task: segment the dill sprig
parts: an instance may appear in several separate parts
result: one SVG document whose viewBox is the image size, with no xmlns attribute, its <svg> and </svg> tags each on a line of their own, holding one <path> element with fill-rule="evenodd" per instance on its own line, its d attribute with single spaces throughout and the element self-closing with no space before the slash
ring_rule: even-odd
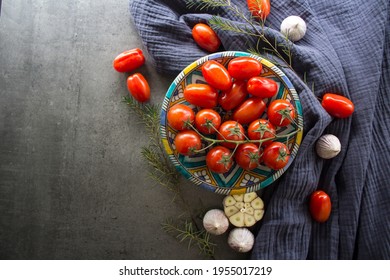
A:
<svg viewBox="0 0 390 280">
<path fill-rule="evenodd" d="M 259 55 L 263 53 L 271 53 L 280 59 L 284 63 L 283 67 L 287 67 L 296 72 L 292 67 L 291 43 L 287 38 L 281 42 L 277 42 L 276 38 L 274 42 L 272 42 L 266 37 L 264 32 L 265 20 L 258 20 L 252 16 L 248 16 L 229 0 L 187 0 L 187 7 L 196 7 L 200 9 L 219 7 L 224 7 L 233 13 L 237 17 L 247 24 L 247 26 L 242 26 L 244 25 L 214 15 L 209 21 L 210 26 L 214 29 L 219 29 L 225 31 L 229 31 L 250 36 L 257 40 L 256 48 L 252 47 L 250 50 L 251 53 Z M 264 46 L 260 47 L 262 42 Z"/>
<path fill-rule="evenodd" d="M 172 164 L 168 160 L 161 141 L 160 134 L 160 106 L 147 103 L 140 103 L 129 96 L 125 96 L 124 101 L 128 106 L 138 117 L 139 121 L 145 128 L 149 136 L 149 143 L 141 148 L 141 154 L 150 167 L 148 174 L 150 178 L 174 194 L 173 200 L 180 204 L 184 210 L 185 214 L 188 218 L 182 227 L 175 226 L 172 221 L 163 224 L 162 227 L 167 232 L 177 231 L 180 242 L 188 241 L 189 248 L 196 244 L 201 253 L 210 258 L 214 258 L 214 244 L 209 241 L 210 237 L 208 233 L 200 229 L 196 221 L 199 215 L 193 213 L 187 203 L 183 196 L 179 185 L 180 181 L 180 176 L 178 172 Z"/>
<path fill-rule="evenodd" d="M 188 241 L 188 249 L 195 244 L 197 245 L 200 252 L 204 255 L 212 259 L 215 259 L 214 254 L 214 249 L 217 244 L 210 242 L 210 234 L 204 230 L 199 230 L 194 228 L 193 223 L 185 220 L 182 224 L 178 225 L 174 223 L 170 220 L 169 220 L 162 224 L 162 228 L 168 233 L 173 234 L 178 241 L 181 242 Z"/>
</svg>

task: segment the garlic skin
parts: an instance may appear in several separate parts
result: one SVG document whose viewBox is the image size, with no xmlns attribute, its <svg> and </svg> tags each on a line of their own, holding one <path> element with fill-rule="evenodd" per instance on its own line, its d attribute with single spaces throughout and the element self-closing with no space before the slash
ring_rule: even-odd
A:
<svg viewBox="0 0 390 280">
<path fill-rule="evenodd" d="M 316 151 L 319 157 L 323 158 L 324 159 L 329 159 L 333 158 L 339 154 L 341 150 L 341 144 L 339 140 L 335 135 L 329 134 L 325 134 L 318 139 L 316 145 Z"/>
<path fill-rule="evenodd" d="M 235 228 L 229 233 L 228 240 L 228 245 L 234 250 L 241 253 L 245 253 L 250 251 L 253 247 L 255 238 L 253 234 L 246 228 Z"/>
<path fill-rule="evenodd" d="M 282 21 L 280 28 L 282 34 L 286 36 L 290 40 L 294 42 L 299 40 L 303 38 L 306 32 L 307 28 L 305 21 L 300 17 L 298 16 L 289 16 Z"/>
<path fill-rule="evenodd" d="M 220 235 L 224 233 L 225 233 L 229 226 L 229 222 L 228 219 L 223 211 L 219 209 L 211 209 L 204 215 L 203 220 L 203 225 L 206 231 L 211 234 L 216 235 Z"/>
</svg>

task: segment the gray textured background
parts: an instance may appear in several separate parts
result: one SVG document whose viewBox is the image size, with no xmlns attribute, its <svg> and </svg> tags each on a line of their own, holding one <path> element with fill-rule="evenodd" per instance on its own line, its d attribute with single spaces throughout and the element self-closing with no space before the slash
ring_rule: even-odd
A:
<svg viewBox="0 0 390 280">
<path fill-rule="evenodd" d="M 0 259 L 193 259 L 202 258 L 196 249 L 188 250 L 185 244 L 180 244 L 160 229 L 160 223 L 166 219 L 181 214 L 182 210 L 174 203 L 168 191 L 152 183 L 146 176 L 146 165 L 140 157 L 140 147 L 147 139 L 142 126 L 136 123 L 137 119 L 120 100 L 127 92 L 125 81 L 128 76 L 115 72 L 112 68 L 112 59 L 123 50 L 139 47 L 145 50 L 129 17 L 128 0 L 71 0 L 67 1 L 45 0 L 5 0 L 2 4 L 2 13 L 0 19 Z M 222 197 L 198 188 L 183 180 L 183 189 L 191 207 L 195 209 L 201 208 L 200 199 L 205 208 L 221 207 Z M 152 103 L 160 103 L 173 77 L 162 76 L 156 73 L 148 56 L 147 63 L 140 70 L 149 80 L 152 91 Z M 216 251 L 217 258 L 224 259 L 247 258 L 233 252 L 226 244 L 226 234 L 213 240 L 219 244 Z"/>
</svg>

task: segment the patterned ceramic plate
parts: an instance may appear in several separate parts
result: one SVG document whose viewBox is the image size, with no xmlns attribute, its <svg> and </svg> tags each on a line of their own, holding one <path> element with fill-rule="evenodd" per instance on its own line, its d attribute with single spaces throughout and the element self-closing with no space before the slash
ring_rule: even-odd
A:
<svg viewBox="0 0 390 280">
<path fill-rule="evenodd" d="M 277 67 L 266 59 L 243 52 L 232 52 L 230 51 L 211 54 L 196 61 L 185 68 L 176 78 L 171 85 L 166 94 L 162 107 L 160 124 L 162 140 L 166 151 L 171 161 L 184 176 L 195 184 L 214 192 L 225 195 L 232 194 L 236 194 L 256 191 L 267 186 L 279 178 L 290 165 L 297 153 L 302 137 L 303 120 L 302 115 L 302 110 L 299 98 L 292 84 L 284 73 Z M 194 106 L 189 104 L 183 97 L 183 92 L 186 85 L 194 83 L 205 83 L 201 70 L 202 64 L 208 60 L 215 60 L 226 66 L 232 58 L 243 56 L 250 56 L 260 61 L 264 67 L 261 76 L 273 79 L 278 85 L 278 93 L 271 99 L 265 99 L 268 106 L 271 101 L 275 99 L 287 99 L 292 103 L 296 110 L 297 114 L 295 121 L 297 125 L 290 125 L 286 127 L 278 127 L 277 134 L 284 135 L 295 130 L 299 127 L 298 133 L 286 139 L 281 138 L 277 141 L 288 143 L 291 154 L 288 164 L 284 168 L 277 171 L 269 169 L 265 166 L 261 165 L 256 169 L 249 171 L 244 170 L 235 163 L 227 173 L 221 174 L 214 173 L 209 170 L 205 162 L 206 152 L 197 154 L 192 156 L 182 156 L 176 152 L 173 141 L 177 132 L 167 124 L 167 112 L 170 107 L 178 103 L 182 103 L 188 105 L 193 108 L 195 112 L 199 109 Z M 265 111 L 263 118 L 267 118 Z"/>
</svg>

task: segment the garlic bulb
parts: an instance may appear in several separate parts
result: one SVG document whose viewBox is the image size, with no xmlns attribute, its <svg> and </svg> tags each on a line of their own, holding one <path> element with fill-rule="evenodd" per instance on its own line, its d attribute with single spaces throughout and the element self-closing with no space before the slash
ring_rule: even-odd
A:
<svg viewBox="0 0 390 280">
<path fill-rule="evenodd" d="M 248 252 L 253 248 L 254 242 L 254 235 L 246 228 L 235 228 L 229 233 L 228 240 L 228 245 L 233 249 L 238 252 L 244 253 Z"/>
<path fill-rule="evenodd" d="M 223 202 L 224 207 L 224 211 L 226 215 L 229 219 L 230 223 L 237 227 L 250 227 L 254 225 L 257 221 L 261 220 L 264 214 L 264 204 L 261 198 L 260 198 L 255 192 L 237 195 L 232 195 L 226 196 Z"/>
<path fill-rule="evenodd" d="M 300 17 L 298 16 L 289 16 L 282 21 L 281 26 L 281 33 L 286 36 L 290 40 L 294 42 L 299 40 L 303 38 L 305 34 L 307 29 L 305 21 Z"/>
<path fill-rule="evenodd" d="M 229 226 L 229 222 L 223 211 L 219 209 L 210 209 L 204 216 L 203 221 L 203 225 L 206 231 L 214 235 L 219 235 L 223 234 L 227 230 Z"/>
<path fill-rule="evenodd" d="M 341 149 L 341 144 L 338 138 L 335 136 L 331 134 L 325 134 L 318 139 L 316 145 L 316 151 L 318 155 L 322 158 L 326 159 L 330 159 L 336 156 L 340 153 Z"/>
</svg>

